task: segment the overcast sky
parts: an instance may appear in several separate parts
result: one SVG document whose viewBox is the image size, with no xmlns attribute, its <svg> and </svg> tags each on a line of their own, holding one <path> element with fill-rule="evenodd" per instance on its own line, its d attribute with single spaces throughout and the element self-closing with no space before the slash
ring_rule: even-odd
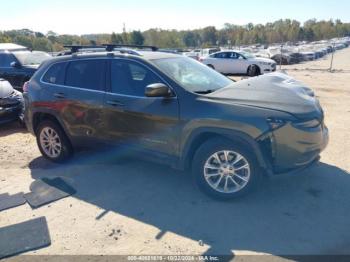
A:
<svg viewBox="0 0 350 262">
<path fill-rule="evenodd" d="M 27 28 L 45 33 L 50 29 L 60 34 L 76 34 L 121 32 L 125 22 L 127 30 L 146 30 L 150 28 L 175 29 L 187 29 L 202 28 L 206 26 L 213 25 L 219 28 L 223 27 L 224 23 L 242 24 L 253 23 L 264 23 L 286 18 L 294 19 L 303 22 L 311 18 L 322 19 L 340 19 L 344 22 L 350 22 L 350 0 L 247 0 L 218 0 L 214 1 L 198 0 L 103 0 L 1 0 L 0 30 L 18 29 Z"/>
</svg>

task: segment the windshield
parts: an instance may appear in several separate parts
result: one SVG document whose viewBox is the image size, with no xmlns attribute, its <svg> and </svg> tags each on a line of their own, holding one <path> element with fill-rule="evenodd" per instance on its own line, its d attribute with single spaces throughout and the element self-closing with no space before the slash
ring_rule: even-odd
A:
<svg viewBox="0 0 350 262">
<path fill-rule="evenodd" d="M 246 58 L 255 58 L 255 55 L 251 54 L 253 53 L 245 52 L 240 52 L 240 54 L 244 56 Z"/>
<path fill-rule="evenodd" d="M 15 52 L 13 53 L 22 65 L 39 65 L 44 61 L 52 57 L 48 54 L 44 52 L 35 51 L 31 52 L 27 51 L 22 51 L 24 52 Z"/>
<path fill-rule="evenodd" d="M 217 90 L 232 84 L 232 80 L 231 80 L 210 68 L 203 64 L 192 59 L 185 57 L 173 58 L 159 59 L 153 61 L 161 70 L 187 90 L 191 92 L 198 93 L 210 93 Z"/>
</svg>

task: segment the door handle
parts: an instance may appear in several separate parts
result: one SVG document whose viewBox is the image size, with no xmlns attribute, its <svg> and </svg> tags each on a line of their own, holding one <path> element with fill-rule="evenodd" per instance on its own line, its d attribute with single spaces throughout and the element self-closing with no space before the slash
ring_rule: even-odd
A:
<svg viewBox="0 0 350 262">
<path fill-rule="evenodd" d="M 124 104 L 118 101 L 114 100 L 108 100 L 106 103 L 112 106 L 119 107 L 125 106 L 124 105 Z"/>
<path fill-rule="evenodd" d="M 54 93 L 54 97 L 59 98 L 60 99 L 65 98 L 65 94 L 63 93 Z"/>
</svg>

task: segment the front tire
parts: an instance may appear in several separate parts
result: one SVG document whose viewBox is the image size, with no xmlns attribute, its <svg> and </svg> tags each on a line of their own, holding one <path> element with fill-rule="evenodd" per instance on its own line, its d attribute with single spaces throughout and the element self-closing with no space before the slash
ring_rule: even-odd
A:
<svg viewBox="0 0 350 262">
<path fill-rule="evenodd" d="M 248 68 L 247 74 L 252 77 L 260 75 L 260 70 L 258 66 L 256 65 L 250 65 Z"/>
<path fill-rule="evenodd" d="M 200 147 L 195 154 L 192 169 L 193 178 L 196 184 L 202 192 L 215 199 L 222 200 L 230 200 L 241 196 L 251 191 L 256 187 L 261 176 L 259 171 L 259 167 L 256 158 L 247 145 L 235 143 L 227 139 L 218 138 L 209 140 L 202 145 Z"/>
<path fill-rule="evenodd" d="M 67 137 L 61 127 L 56 123 L 52 121 L 48 120 L 40 123 L 37 129 L 36 128 L 36 133 L 37 143 L 40 151 L 44 157 L 54 162 L 58 163 L 63 162 L 71 157 L 73 153 L 72 147 Z"/>
</svg>

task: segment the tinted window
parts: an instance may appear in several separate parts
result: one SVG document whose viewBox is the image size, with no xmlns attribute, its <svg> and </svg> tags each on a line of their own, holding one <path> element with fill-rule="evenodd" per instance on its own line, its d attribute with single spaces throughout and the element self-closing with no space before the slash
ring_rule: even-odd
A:
<svg viewBox="0 0 350 262">
<path fill-rule="evenodd" d="M 233 59 L 238 59 L 239 55 L 238 54 L 234 52 L 230 52 L 229 54 L 228 52 L 228 58 Z"/>
<path fill-rule="evenodd" d="M 102 59 L 95 60 L 86 60 L 70 62 L 67 68 L 66 73 L 66 79 L 65 84 L 68 86 L 76 87 L 93 90 L 104 90 L 105 84 L 106 61 Z"/>
<path fill-rule="evenodd" d="M 145 92 L 145 87 L 150 84 L 162 82 L 155 74 L 148 69 L 143 66 L 133 62 L 113 60 L 111 66 L 111 82 L 112 92 L 115 93 L 129 95 L 140 96 L 144 96 Z"/>
<path fill-rule="evenodd" d="M 223 53 L 219 53 L 215 54 L 215 58 L 224 58 L 222 59 L 228 58 L 229 53 L 225 52 L 221 52 Z"/>
<path fill-rule="evenodd" d="M 53 65 L 52 65 L 46 73 L 43 78 L 43 81 L 48 83 L 55 84 L 61 84 L 61 86 L 64 82 L 64 74 L 66 66 L 66 63 L 58 63 Z"/>
<path fill-rule="evenodd" d="M 3 53 L 1 54 L 0 52 L 0 67 L 11 67 L 11 63 L 15 61 L 14 57 L 10 54 Z"/>
</svg>

